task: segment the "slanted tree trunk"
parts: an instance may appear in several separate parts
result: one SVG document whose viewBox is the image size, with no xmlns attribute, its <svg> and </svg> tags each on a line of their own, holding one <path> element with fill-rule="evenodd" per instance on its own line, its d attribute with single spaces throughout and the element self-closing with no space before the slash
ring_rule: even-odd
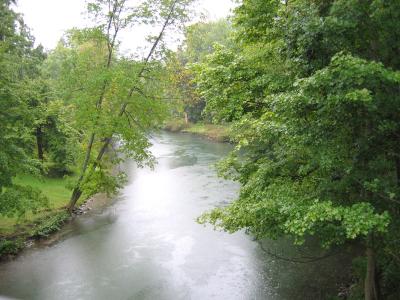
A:
<svg viewBox="0 0 400 300">
<path fill-rule="evenodd" d="M 112 8 L 108 22 L 107 31 L 108 40 L 107 44 L 108 50 L 108 55 L 106 65 L 107 70 L 111 67 L 112 57 L 115 45 L 116 38 L 119 31 L 119 25 L 116 25 L 115 18 L 119 18 L 119 14 L 121 13 L 124 3 L 120 3 L 117 1 L 115 1 Z M 74 188 L 71 196 L 70 201 L 67 207 L 69 213 L 71 213 L 77 202 L 82 194 L 81 184 L 85 176 L 85 174 L 89 166 L 92 151 L 95 139 L 95 134 L 96 133 L 92 132 L 86 150 L 85 160 L 84 160 L 81 171 L 80 176 Z M 108 83 L 106 79 L 103 84 L 99 98 L 96 104 L 96 109 L 100 112 Z M 110 30 L 113 23 L 115 27 L 115 30 L 111 38 Z"/>
<path fill-rule="evenodd" d="M 68 212 L 71 213 L 76 203 L 79 199 L 82 193 L 81 187 L 80 186 L 84 178 L 87 168 L 88 168 L 90 159 L 91 153 L 95 138 L 95 134 L 93 133 L 92 133 L 89 140 L 86 153 L 85 159 L 82 168 L 80 176 L 73 190 L 73 192 L 71 196 L 70 201 L 68 205 Z"/>
<path fill-rule="evenodd" d="M 43 134 L 41 126 L 38 126 L 36 129 L 36 140 L 37 144 L 38 158 L 40 160 L 43 162 L 44 157 L 43 150 Z"/>
<path fill-rule="evenodd" d="M 379 300 L 379 291 L 377 282 L 378 282 L 377 274 L 376 265 L 375 253 L 372 247 L 368 246 L 367 247 L 366 251 L 367 263 L 367 268 L 364 286 L 364 290 L 365 300 Z"/>
</svg>

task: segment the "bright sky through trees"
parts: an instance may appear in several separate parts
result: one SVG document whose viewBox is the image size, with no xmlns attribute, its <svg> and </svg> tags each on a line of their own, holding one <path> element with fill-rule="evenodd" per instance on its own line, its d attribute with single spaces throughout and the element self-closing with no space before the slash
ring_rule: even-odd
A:
<svg viewBox="0 0 400 300">
<path fill-rule="evenodd" d="M 85 0 L 34 0 L 18 0 L 18 11 L 23 13 L 25 22 L 31 29 L 37 44 L 42 44 L 45 48 L 50 49 L 54 48 L 60 38 L 66 30 L 75 27 L 83 27 L 89 23 L 84 13 L 86 7 Z M 199 0 L 196 4 L 196 11 L 199 15 L 202 14 L 206 15 L 208 19 L 214 20 L 228 16 L 231 10 L 235 5 L 232 0 Z M 120 36 L 123 41 L 122 49 L 126 52 L 131 52 L 137 50 L 138 45 L 143 44 L 147 31 L 144 27 L 138 35 L 137 27 L 134 32 L 125 32 Z M 170 40 L 169 44 L 176 45 L 175 41 Z"/>
</svg>

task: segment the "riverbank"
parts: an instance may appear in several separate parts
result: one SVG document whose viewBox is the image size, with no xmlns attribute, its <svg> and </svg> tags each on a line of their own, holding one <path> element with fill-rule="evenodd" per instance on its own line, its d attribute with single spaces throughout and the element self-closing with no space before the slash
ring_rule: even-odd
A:
<svg viewBox="0 0 400 300">
<path fill-rule="evenodd" d="M 78 202 L 77 207 L 74 211 L 73 217 L 67 213 L 65 208 L 68 203 L 71 191 L 67 188 L 68 184 L 73 178 L 46 178 L 38 179 L 29 175 L 18 176 L 15 180 L 18 184 L 31 186 L 40 190 L 49 199 L 49 205 L 35 214 L 29 213 L 22 217 L 0 217 L 0 260 L 11 258 L 17 255 L 24 249 L 31 246 L 37 242 L 46 239 L 54 240 L 50 236 L 61 229 L 65 223 L 69 222 L 74 216 L 83 214 L 92 209 L 101 206 L 105 206 L 108 201 L 107 197 L 101 194 L 96 195 L 87 199 L 83 198 Z"/>
<path fill-rule="evenodd" d="M 178 132 L 189 133 L 201 136 L 214 141 L 221 142 L 230 142 L 230 124 L 222 125 L 211 124 L 201 123 L 187 123 L 183 120 L 173 119 L 175 120 L 170 120 L 165 123 L 163 129 L 172 132 Z"/>
<path fill-rule="evenodd" d="M 158 162 L 154 170 L 136 168 L 135 164 L 127 163 L 124 167 L 129 179 L 115 204 L 95 213 L 90 212 L 66 224 L 62 229 L 37 243 L 18 258 L 2 263 L 0 270 L 0 295 L 18 299 L 72 299 L 82 297 L 92 299 L 107 300 L 111 298 L 126 299 L 192 298 L 197 299 L 232 299 L 240 297 L 244 299 L 336 299 L 328 295 L 336 295 L 341 282 L 347 281 L 348 260 L 339 254 L 309 263 L 295 263 L 278 259 L 273 254 L 290 258 L 308 258 L 325 256 L 325 252 L 320 252 L 316 241 L 307 241 L 306 248 L 297 249 L 290 239 L 264 242 L 263 247 L 243 231 L 233 234 L 213 230 L 212 226 L 204 227 L 193 221 L 203 212 L 214 207 L 225 205 L 236 198 L 240 187 L 238 183 L 218 178 L 213 165 L 228 154 L 234 146 L 227 143 L 217 143 L 189 134 L 173 134 L 163 131 L 153 139 L 151 150 Z"/>
</svg>

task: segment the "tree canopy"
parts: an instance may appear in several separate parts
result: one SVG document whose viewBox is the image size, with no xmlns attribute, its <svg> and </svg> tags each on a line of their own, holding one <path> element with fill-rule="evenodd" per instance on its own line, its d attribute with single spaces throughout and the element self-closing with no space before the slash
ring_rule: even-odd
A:
<svg viewBox="0 0 400 300">
<path fill-rule="evenodd" d="M 222 175 L 240 182 L 242 186 L 239 198 L 228 206 L 214 209 L 200 218 L 200 222 L 207 222 L 231 232 L 244 228 L 259 238 L 275 238 L 285 235 L 292 236 L 296 243 L 303 243 L 308 236 L 316 236 L 324 247 L 357 241 L 367 248 L 368 268 L 365 285 L 365 299 L 377 299 L 379 295 L 375 270 L 375 254 L 380 264 L 390 261 L 397 255 L 398 228 L 400 167 L 398 138 L 399 130 L 399 99 L 400 73 L 398 62 L 399 45 L 399 1 L 270 1 L 246 0 L 234 11 L 235 47 L 220 47 L 197 67 L 196 80 L 200 94 L 206 99 L 206 110 L 211 113 L 215 122 L 234 121 L 233 139 L 237 144 L 235 150 L 219 167 Z M 388 275 L 383 283 L 388 290 L 394 289 L 394 281 Z"/>
<path fill-rule="evenodd" d="M 35 118 L 30 112 L 30 108 L 33 96 L 30 88 L 34 79 L 38 72 L 37 67 L 38 62 L 42 60 L 41 47 L 34 49 L 32 38 L 20 15 L 11 10 L 11 1 L 1 0 L 0 5 L 0 70 L 0 156 L 1 171 L 0 176 L 0 214 L 7 215 L 20 215 L 30 210 L 34 211 L 46 204 L 47 200 L 40 192 L 30 187 L 14 184 L 12 178 L 19 172 L 38 173 L 40 168 L 38 161 L 33 157 L 29 155 L 30 149 L 28 145 L 32 143 L 32 129 L 34 128 Z"/>
</svg>

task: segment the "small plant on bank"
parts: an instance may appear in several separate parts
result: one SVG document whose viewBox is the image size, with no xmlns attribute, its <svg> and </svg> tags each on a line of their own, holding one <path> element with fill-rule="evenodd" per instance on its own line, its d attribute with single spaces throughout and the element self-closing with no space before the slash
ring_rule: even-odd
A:
<svg viewBox="0 0 400 300">
<path fill-rule="evenodd" d="M 41 221 L 35 228 L 32 234 L 32 237 L 40 238 L 45 237 L 54 232 L 59 230 L 69 217 L 69 216 L 70 215 L 63 211 Z"/>
<path fill-rule="evenodd" d="M 18 253 L 23 247 L 23 243 L 22 240 L 19 239 L 15 240 L 11 240 L 4 239 L 0 240 L 0 257 L 8 255 L 14 255 Z"/>
</svg>

